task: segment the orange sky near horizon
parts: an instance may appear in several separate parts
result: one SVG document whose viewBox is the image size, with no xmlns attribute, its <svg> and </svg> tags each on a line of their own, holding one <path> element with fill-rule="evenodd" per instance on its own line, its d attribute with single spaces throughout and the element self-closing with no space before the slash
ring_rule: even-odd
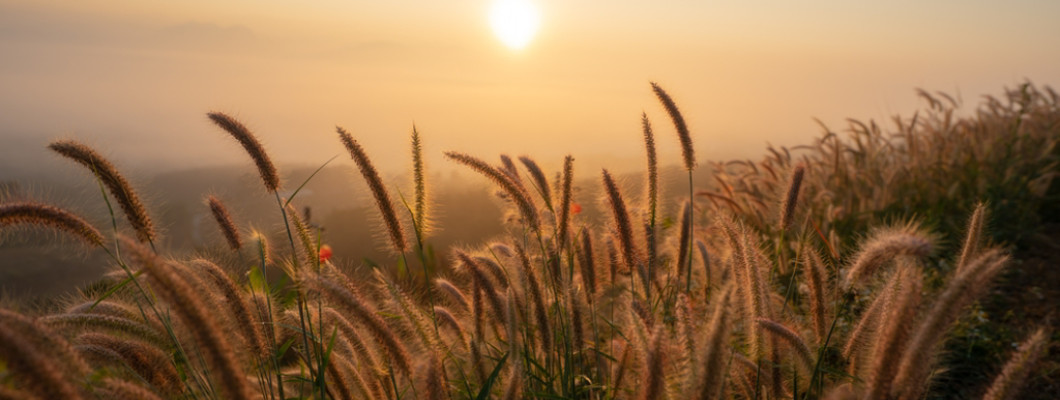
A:
<svg viewBox="0 0 1060 400">
<path fill-rule="evenodd" d="M 1029 0 L 1002 3 L 983 1 L 896 1 L 875 3 L 822 0 L 800 2 L 676 1 L 665 2 L 541 0 L 541 30 L 524 50 L 508 50 L 491 32 L 487 15 L 491 1 L 291 1 L 266 0 L 155 2 L 129 1 L 0 1 L 0 178 L 46 166 L 44 144 L 57 137 L 74 137 L 96 145 L 121 165 L 148 170 L 247 163 L 237 146 L 206 120 L 206 111 L 228 111 L 254 129 L 278 162 L 317 165 L 342 151 L 333 129 L 340 124 L 356 136 L 383 169 L 397 170 L 408 164 L 408 135 L 414 122 L 423 135 L 433 168 L 448 167 L 440 152 L 456 149 L 494 161 L 499 153 L 534 156 L 545 166 L 556 166 L 570 152 L 588 168 L 633 169 L 628 161 L 642 158 L 639 118 L 646 111 L 656 127 L 661 158 L 678 161 L 679 149 L 668 120 L 652 94 L 648 82 L 657 81 L 673 96 L 689 121 L 700 160 L 757 157 L 767 142 L 785 146 L 806 143 L 819 133 L 813 116 L 840 130 L 846 117 L 883 119 L 895 114 L 909 115 L 920 105 L 913 88 L 960 93 L 970 113 L 982 94 L 997 94 L 1028 79 L 1042 86 L 1060 82 L 1060 2 Z"/>
</svg>

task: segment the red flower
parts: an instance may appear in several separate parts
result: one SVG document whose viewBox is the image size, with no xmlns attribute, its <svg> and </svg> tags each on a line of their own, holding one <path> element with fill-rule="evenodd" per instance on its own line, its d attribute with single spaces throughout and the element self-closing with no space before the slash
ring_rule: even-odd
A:
<svg viewBox="0 0 1060 400">
<path fill-rule="evenodd" d="M 578 214 L 583 211 L 582 210 L 582 206 L 578 203 L 572 203 L 571 208 L 571 212 L 574 214 Z"/>
<path fill-rule="evenodd" d="M 330 246 L 325 244 L 320 247 L 319 252 L 319 260 L 321 263 L 325 263 L 329 261 L 333 254 L 332 250 Z"/>
</svg>

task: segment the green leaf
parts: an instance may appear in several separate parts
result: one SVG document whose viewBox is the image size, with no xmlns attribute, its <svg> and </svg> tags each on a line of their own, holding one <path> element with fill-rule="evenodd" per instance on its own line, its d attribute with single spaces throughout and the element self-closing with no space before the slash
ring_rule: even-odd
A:
<svg viewBox="0 0 1060 400">
<path fill-rule="evenodd" d="M 490 391 L 504 364 L 510 353 L 506 353 L 500 360 L 487 379 L 476 397 L 476 400 L 484 400 L 489 398 Z"/>
</svg>

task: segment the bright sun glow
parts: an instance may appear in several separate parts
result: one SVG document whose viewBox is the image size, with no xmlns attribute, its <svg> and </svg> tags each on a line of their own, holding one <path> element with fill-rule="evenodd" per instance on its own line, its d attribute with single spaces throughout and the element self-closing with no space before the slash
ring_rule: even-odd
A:
<svg viewBox="0 0 1060 400">
<path fill-rule="evenodd" d="M 536 6 L 527 0 L 496 0 L 490 12 L 489 17 L 491 25 L 496 35 L 504 44 L 513 49 L 521 49 L 529 43 L 538 29 L 540 21 L 540 15 Z"/>
</svg>

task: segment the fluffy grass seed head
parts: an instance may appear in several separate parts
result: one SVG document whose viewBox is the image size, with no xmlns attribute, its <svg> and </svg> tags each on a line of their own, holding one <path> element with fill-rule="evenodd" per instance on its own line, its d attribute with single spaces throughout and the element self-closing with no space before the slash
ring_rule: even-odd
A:
<svg viewBox="0 0 1060 400">
<path fill-rule="evenodd" d="M 90 147 L 73 140 L 60 140 L 51 143 L 48 148 L 63 156 L 72 160 L 88 168 L 107 188 L 121 208 L 128 221 L 135 231 L 138 239 L 142 242 L 151 242 L 157 237 L 152 221 L 148 215 L 146 208 L 130 184 L 111 163 Z"/>
<path fill-rule="evenodd" d="M 219 227 L 229 246 L 233 250 L 239 250 L 242 245 L 242 239 L 237 229 L 229 212 L 220 199 L 212 195 L 208 195 L 206 201 Z"/>
<path fill-rule="evenodd" d="M 655 82 L 650 83 L 655 94 L 671 118 L 678 134 L 682 150 L 682 155 L 685 169 L 691 171 L 695 168 L 696 164 L 695 156 L 691 137 L 685 121 L 677 106 L 669 95 Z"/>
<path fill-rule="evenodd" d="M 103 247 L 103 236 L 96 228 L 80 217 L 68 211 L 50 205 L 28 202 L 19 202 L 17 203 L 0 204 L 0 227 L 25 224 L 50 227 L 67 232 L 79 238 L 92 245 Z"/>
<path fill-rule="evenodd" d="M 250 132 L 248 128 L 238 121 L 224 113 L 218 112 L 210 112 L 207 115 L 215 124 L 227 132 L 241 144 L 245 150 L 255 163 L 265 187 L 270 192 L 276 192 L 280 186 L 280 179 L 276 169 L 258 139 Z"/>
<path fill-rule="evenodd" d="M 928 256 L 935 247 L 936 237 L 915 223 L 906 223 L 884 228 L 876 229 L 867 239 L 863 241 L 858 252 L 853 256 L 854 260 L 848 269 L 843 281 L 843 287 L 848 289 L 871 276 L 884 265 L 892 261 L 898 256 L 910 256 L 920 258 Z"/>
<path fill-rule="evenodd" d="M 378 173 L 361 145 L 342 127 L 335 127 L 342 142 L 353 158 L 372 193 L 388 231 L 393 249 L 396 253 L 403 253 L 407 247 L 402 228 L 389 195 Z"/>
</svg>

